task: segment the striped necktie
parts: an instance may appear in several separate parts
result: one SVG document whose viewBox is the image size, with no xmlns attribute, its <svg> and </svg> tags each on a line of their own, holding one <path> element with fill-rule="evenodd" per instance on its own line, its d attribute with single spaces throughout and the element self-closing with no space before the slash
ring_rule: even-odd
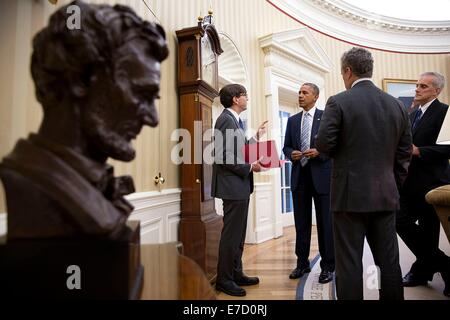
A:
<svg viewBox="0 0 450 320">
<path fill-rule="evenodd" d="M 301 152 L 303 152 L 309 149 L 310 147 L 310 141 L 311 121 L 311 114 L 307 113 L 304 113 L 303 118 L 303 123 L 302 125 L 300 138 L 301 144 Z M 308 160 L 306 157 L 302 157 L 300 160 L 302 166 L 304 166 L 307 164 Z"/>
</svg>

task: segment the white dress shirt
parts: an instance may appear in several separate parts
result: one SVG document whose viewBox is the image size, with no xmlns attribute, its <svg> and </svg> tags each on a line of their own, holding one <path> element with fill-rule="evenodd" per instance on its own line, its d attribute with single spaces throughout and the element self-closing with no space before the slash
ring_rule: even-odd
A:
<svg viewBox="0 0 450 320">
<path fill-rule="evenodd" d="M 420 110 L 421 108 L 422 114 L 422 118 L 424 114 L 428 108 L 436 99 L 436 98 L 432 100 L 422 106 L 419 107 Z"/>
<path fill-rule="evenodd" d="M 353 88 L 357 83 L 364 81 L 369 81 L 373 82 L 371 78 L 359 78 L 361 79 L 356 79 L 358 80 L 354 81 L 351 87 Z"/>
</svg>

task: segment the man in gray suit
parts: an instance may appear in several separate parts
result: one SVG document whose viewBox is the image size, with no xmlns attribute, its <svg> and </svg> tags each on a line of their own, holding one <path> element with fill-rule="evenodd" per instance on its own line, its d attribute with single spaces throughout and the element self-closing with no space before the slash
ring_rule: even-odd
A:
<svg viewBox="0 0 450 320">
<path fill-rule="evenodd" d="M 403 299 L 403 290 L 395 223 L 395 212 L 399 207 L 399 189 L 406 177 L 411 155 L 412 138 L 408 114 L 401 102 L 377 88 L 372 82 L 373 60 L 371 53 L 363 48 L 353 48 L 342 55 L 341 62 L 341 74 L 347 90 L 329 98 L 323 115 L 316 142 L 316 147 L 319 152 L 329 155 L 333 160 L 331 196 L 335 246 L 337 299 L 363 299 L 363 277 L 362 260 L 364 241 L 366 237 L 373 254 L 375 263 L 379 269 L 380 299 Z"/>
<path fill-rule="evenodd" d="M 249 164 L 244 161 L 242 149 L 245 144 L 253 143 L 265 134 L 267 120 L 259 127 L 255 138 L 247 140 L 242 121 L 239 116 L 241 112 L 246 110 L 248 101 L 246 89 L 238 84 L 231 84 L 223 87 L 220 92 L 220 100 L 225 109 L 216 121 L 214 138 L 215 156 L 215 161 L 213 165 L 212 184 L 212 196 L 223 200 L 224 223 L 220 240 L 216 289 L 232 296 L 245 296 L 246 291 L 239 286 L 259 284 L 258 277 L 248 277 L 243 273 L 242 256 L 246 232 L 249 201 L 250 195 L 253 191 L 253 172 L 260 172 L 262 168 L 259 161 Z"/>
</svg>

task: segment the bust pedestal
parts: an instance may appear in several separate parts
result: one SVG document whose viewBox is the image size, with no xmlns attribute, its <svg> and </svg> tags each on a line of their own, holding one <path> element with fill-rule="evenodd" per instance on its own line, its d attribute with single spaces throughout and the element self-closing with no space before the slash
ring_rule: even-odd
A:
<svg viewBox="0 0 450 320">
<path fill-rule="evenodd" d="M 143 279 L 143 268 L 140 261 L 140 223 L 134 220 L 128 223 L 129 230 L 119 240 L 107 240 L 95 238 L 14 240 L 0 246 L 0 297 L 14 298 L 65 299 L 140 299 Z M 77 281 L 80 285 L 79 290 L 75 285 Z"/>
</svg>

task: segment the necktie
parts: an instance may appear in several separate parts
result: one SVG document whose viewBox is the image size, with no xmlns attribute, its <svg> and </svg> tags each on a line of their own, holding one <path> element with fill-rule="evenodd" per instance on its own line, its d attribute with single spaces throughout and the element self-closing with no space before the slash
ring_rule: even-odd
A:
<svg viewBox="0 0 450 320">
<path fill-rule="evenodd" d="M 417 111 L 413 122 L 412 129 L 415 129 L 419 122 L 423 114 L 422 110 L 419 107 L 418 111 Z"/>
<path fill-rule="evenodd" d="M 245 131 L 244 128 L 243 122 L 239 117 L 239 127 L 243 130 Z"/>
<path fill-rule="evenodd" d="M 308 113 L 304 113 L 303 119 L 303 123 L 302 125 L 300 138 L 301 144 L 301 151 L 303 152 L 310 148 L 310 141 L 311 121 L 311 115 Z M 308 160 L 306 157 L 302 157 L 300 160 L 302 166 L 304 166 L 307 164 Z"/>
</svg>

